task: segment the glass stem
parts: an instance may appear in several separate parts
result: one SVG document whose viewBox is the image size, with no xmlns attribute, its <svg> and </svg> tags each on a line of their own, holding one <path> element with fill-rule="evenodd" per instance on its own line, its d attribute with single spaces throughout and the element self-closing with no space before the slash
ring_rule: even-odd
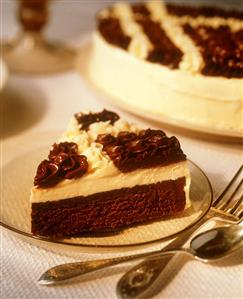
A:
<svg viewBox="0 0 243 299">
<path fill-rule="evenodd" d="M 19 0 L 18 18 L 19 18 L 20 23 L 22 26 L 23 32 L 28 32 L 33 34 L 34 35 L 38 35 L 42 30 L 44 28 L 48 21 L 48 4 L 49 0 Z"/>
</svg>

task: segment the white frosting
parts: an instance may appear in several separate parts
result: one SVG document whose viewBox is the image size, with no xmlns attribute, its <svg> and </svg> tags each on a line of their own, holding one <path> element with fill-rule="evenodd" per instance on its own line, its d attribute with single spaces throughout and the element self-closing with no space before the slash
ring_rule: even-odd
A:
<svg viewBox="0 0 243 299">
<path fill-rule="evenodd" d="M 119 18 L 121 26 L 126 35 L 127 35 L 132 38 L 131 42 L 128 49 L 129 53 L 134 56 L 141 59 L 145 59 L 147 57 L 148 53 L 152 48 L 152 45 L 148 38 L 141 29 L 141 27 L 136 23 L 138 22 L 134 21 L 133 14 L 131 8 L 129 4 L 124 2 L 118 2 L 118 3 L 114 5 L 114 7 L 113 12 L 116 17 Z"/>
<path fill-rule="evenodd" d="M 186 198 L 189 199 L 190 176 L 186 161 L 162 167 L 157 167 L 146 169 L 140 169 L 127 173 L 121 173 L 110 160 L 106 165 L 97 164 L 101 161 L 99 159 L 95 162 L 97 167 L 79 179 L 68 180 L 64 180 L 52 188 L 33 188 L 31 194 L 31 202 L 41 202 L 52 201 L 79 196 L 86 196 L 100 192 L 104 192 L 122 188 L 130 188 L 139 185 L 144 185 L 157 183 L 166 180 L 175 180 L 181 177 L 186 177 L 186 187 L 185 185 Z M 90 155 L 87 151 L 86 154 Z"/>
<path fill-rule="evenodd" d="M 163 2 L 155 0 L 157 1 L 150 1 L 146 4 L 151 14 L 151 18 L 155 21 L 157 21 L 160 23 L 166 34 L 175 45 L 183 52 L 183 56 L 179 66 L 180 69 L 186 71 L 193 73 L 199 72 L 203 66 L 203 60 L 198 48 L 195 45 L 188 35 L 185 34 L 182 28 L 178 23 L 176 18 L 171 18 L 167 13 L 166 8 Z"/>
<path fill-rule="evenodd" d="M 108 122 L 97 122 L 90 125 L 88 132 L 80 130 L 80 126 L 75 118 L 72 118 L 66 130 L 58 142 L 77 142 L 79 154 L 84 154 L 87 158 L 89 166 L 88 172 L 80 178 L 69 180 L 67 179 L 62 181 L 52 188 L 41 188 L 33 187 L 31 193 L 31 203 L 52 201 L 79 196 L 86 196 L 91 194 L 123 188 L 129 188 L 138 185 L 144 185 L 157 183 L 166 180 L 175 180 L 181 177 L 186 177 L 186 182 L 185 191 L 188 199 L 189 194 L 190 176 L 186 161 L 165 166 L 156 167 L 147 169 L 140 169 L 127 173 L 121 173 L 108 156 L 102 150 L 102 145 L 95 142 L 98 135 L 105 133 L 117 136 L 119 132 L 126 131 L 138 133 L 139 129 L 133 125 L 119 119 L 112 125 Z"/>
</svg>

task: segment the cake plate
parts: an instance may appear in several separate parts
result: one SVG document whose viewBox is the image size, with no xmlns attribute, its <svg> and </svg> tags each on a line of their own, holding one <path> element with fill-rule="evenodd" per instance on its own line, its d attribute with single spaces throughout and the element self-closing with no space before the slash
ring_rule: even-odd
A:
<svg viewBox="0 0 243 299">
<path fill-rule="evenodd" d="M 30 217 L 31 209 L 29 202 L 30 193 L 30 189 L 33 185 L 33 180 L 38 163 L 47 157 L 52 144 L 57 140 L 60 134 L 56 132 L 48 132 L 38 134 L 38 139 L 30 135 L 12 140 L 4 141 L 2 147 L 4 156 L 1 172 L 2 191 L 1 202 L 1 225 L 10 232 L 28 242 L 52 251 L 66 255 L 75 256 L 81 252 L 92 253 L 111 252 L 111 253 L 142 249 L 152 245 L 157 245 L 164 241 L 180 235 L 180 233 L 191 227 L 199 221 L 208 211 L 211 205 L 212 199 L 212 188 L 208 179 L 201 169 L 194 162 L 189 161 L 189 167 L 191 172 L 192 180 L 190 191 L 190 205 L 181 214 L 176 217 L 167 217 L 155 222 L 132 227 L 123 230 L 118 233 L 107 235 L 92 235 L 56 240 L 38 236 L 31 233 L 30 226 L 31 221 Z M 19 147 L 16 153 L 16 143 Z"/>
</svg>

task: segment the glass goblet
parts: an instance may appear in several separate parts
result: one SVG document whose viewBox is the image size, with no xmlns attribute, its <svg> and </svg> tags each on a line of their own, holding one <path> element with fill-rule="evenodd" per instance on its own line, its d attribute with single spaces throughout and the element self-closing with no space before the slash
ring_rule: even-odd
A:
<svg viewBox="0 0 243 299">
<path fill-rule="evenodd" d="M 43 35 L 43 30 L 48 21 L 49 11 L 48 12 L 49 0 L 18 0 L 18 20 L 22 28 L 22 32 L 11 42 L 2 44 L 1 47 L 3 57 L 11 71 L 18 73 L 29 74 L 42 74 L 61 71 L 74 67 L 75 57 L 75 52 L 61 43 L 51 42 L 47 41 Z"/>
</svg>

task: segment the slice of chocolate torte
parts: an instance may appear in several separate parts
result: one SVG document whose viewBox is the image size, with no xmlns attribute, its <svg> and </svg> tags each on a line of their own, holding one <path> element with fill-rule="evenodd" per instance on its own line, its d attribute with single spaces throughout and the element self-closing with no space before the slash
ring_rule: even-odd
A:
<svg viewBox="0 0 243 299">
<path fill-rule="evenodd" d="M 107 110 L 97 113 L 77 113 L 71 120 L 66 131 L 57 143 L 54 143 L 47 158 L 39 164 L 34 181 L 34 186 L 31 191 L 32 219 L 32 234 L 58 238 L 63 237 L 75 236 L 88 233 L 109 232 L 116 231 L 135 224 L 144 223 L 161 219 L 165 216 L 173 216 L 183 211 L 186 203 L 189 199 L 190 176 L 186 158 L 176 137 L 168 137 L 162 130 L 140 129 L 129 123 L 122 121 L 116 113 Z"/>
</svg>

